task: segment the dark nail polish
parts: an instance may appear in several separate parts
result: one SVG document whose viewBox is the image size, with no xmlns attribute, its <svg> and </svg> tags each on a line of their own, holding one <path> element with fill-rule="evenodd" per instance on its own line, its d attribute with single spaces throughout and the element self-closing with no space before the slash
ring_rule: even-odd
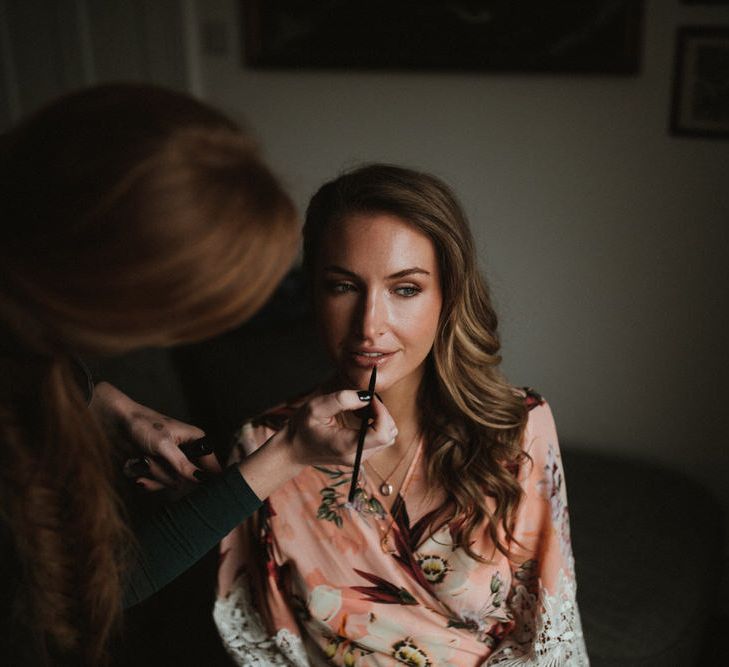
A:
<svg viewBox="0 0 729 667">
<path fill-rule="evenodd" d="M 365 390 L 361 390 L 357 392 L 357 393 L 359 400 L 363 402 L 370 402 L 372 398 L 371 394 L 367 391 Z"/>
<path fill-rule="evenodd" d="M 182 444 L 180 448 L 187 457 L 193 459 L 213 453 L 214 447 L 206 437 L 199 438 L 200 439 Z"/>
<path fill-rule="evenodd" d="M 208 481 L 212 478 L 211 474 L 206 471 L 200 470 L 195 470 L 193 476 L 199 481 L 204 482 Z"/>
</svg>

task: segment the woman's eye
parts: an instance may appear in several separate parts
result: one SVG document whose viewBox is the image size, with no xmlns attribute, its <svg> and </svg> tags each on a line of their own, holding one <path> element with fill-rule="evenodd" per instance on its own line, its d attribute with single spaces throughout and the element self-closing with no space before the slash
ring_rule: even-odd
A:
<svg viewBox="0 0 729 667">
<path fill-rule="evenodd" d="M 412 297 L 417 295 L 422 291 L 419 287 L 413 286 L 403 286 L 397 287 L 394 291 L 399 295 L 405 297 Z"/>
<path fill-rule="evenodd" d="M 337 294 L 341 294 L 346 293 L 352 291 L 356 289 L 355 285 L 349 282 L 341 281 L 331 281 L 327 283 L 327 287 L 330 292 Z"/>
</svg>

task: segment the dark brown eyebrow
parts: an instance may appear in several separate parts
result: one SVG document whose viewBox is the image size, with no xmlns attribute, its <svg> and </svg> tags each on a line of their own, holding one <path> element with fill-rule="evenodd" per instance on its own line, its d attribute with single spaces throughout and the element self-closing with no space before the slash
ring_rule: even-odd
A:
<svg viewBox="0 0 729 667">
<path fill-rule="evenodd" d="M 398 272 L 391 275 L 386 278 L 390 279 L 394 279 L 401 278 L 405 277 L 409 275 L 416 274 L 430 275 L 430 272 L 424 269 L 417 267 L 412 267 Z"/>
<path fill-rule="evenodd" d="M 387 279 L 397 279 L 416 274 L 430 275 L 430 272 L 424 269 L 417 267 L 411 267 L 387 276 Z M 335 265 L 325 266 L 323 271 L 328 272 L 338 273 L 349 276 L 353 278 L 358 278 L 357 274 L 341 267 Z"/>
</svg>

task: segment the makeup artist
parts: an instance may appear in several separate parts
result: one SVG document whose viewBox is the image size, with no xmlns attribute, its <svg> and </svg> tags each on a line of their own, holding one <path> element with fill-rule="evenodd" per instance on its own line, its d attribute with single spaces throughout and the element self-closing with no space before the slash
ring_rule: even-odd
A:
<svg viewBox="0 0 729 667">
<path fill-rule="evenodd" d="M 108 640 L 117 628 L 122 608 L 152 593 L 197 560 L 261 504 L 261 500 L 309 464 L 352 464 L 357 434 L 335 417 L 363 405 L 355 391 L 342 391 L 314 399 L 298 411 L 289 428 L 272 438 L 252 456 L 157 514 L 148 516 L 132 531 L 117 500 L 114 482 L 115 462 L 103 420 L 132 420 L 136 404 L 109 385 L 99 386 L 92 402 L 77 371 L 74 354 L 114 354 L 149 346 L 165 346 L 200 340 L 241 324 L 264 303 L 294 257 L 298 236 L 294 207 L 260 157 L 250 138 L 227 118 L 187 96 L 148 86 L 106 85 L 71 94 L 41 110 L 3 137 L 0 149 L 0 588 L 0 663 L 18 665 L 100 665 L 106 662 Z M 144 441 L 150 452 L 167 458 L 187 477 L 196 471 L 175 449 L 184 439 L 201 436 L 149 411 L 138 423 L 145 429 L 161 420 L 173 441 Z M 374 426 L 364 445 L 371 450 L 392 442 L 396 427 L 382 404 L 374 400 Z"/>
</svg>

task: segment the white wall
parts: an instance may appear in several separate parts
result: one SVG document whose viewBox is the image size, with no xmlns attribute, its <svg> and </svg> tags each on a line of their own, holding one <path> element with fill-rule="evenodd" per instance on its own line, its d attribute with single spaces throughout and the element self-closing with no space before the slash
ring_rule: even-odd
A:
<svg viewBox="0 0 729 667">
<path fill-rule="evenodd" d="M 677 467 L 706 482 L 729 505 L 729 446 L 724 417 L 729 406 L 727 332 L 722 312 L 727 308 L 727 227 L 729 223 L 729 141 L 673 138 L 667 132 L 676 26 L 688 24 L 729 24 L 729 8 L 685 7 L 676 0 L 647 2 L 642 73 L 635 77 L 460 74 L 255 71 L 241 65 L 237 3 L 233 0 L 207 0 L 197 3 L 198 22 L 210 32 L 228 26 L 228 53 L 201 56 L 200 75 L 205 98 L 249 122 L 302 208 L 315 188 L 343 168 L 359 162 L 384 159 L 437 173 L 455 188 L 469 213 L 482 260 L 500 308 L 506 369 L 513 382 L 535 386 L 551 400 L 563 440 L 587 448 L 607 448 Z"/>
</svg>

